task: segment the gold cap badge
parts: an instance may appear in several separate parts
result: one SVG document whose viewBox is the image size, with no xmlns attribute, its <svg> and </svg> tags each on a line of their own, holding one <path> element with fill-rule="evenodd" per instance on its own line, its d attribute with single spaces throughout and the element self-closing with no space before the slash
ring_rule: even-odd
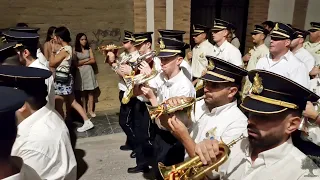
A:
<svg viewBox="0 0 320 180">
<path fill-rule="evenodd" d="M 279 30 L 279 27 L 277 22 L 274 28 L 274 30 L 277 30 L 275 31 Z"/>
<path fill-rule="evenodd" d="M 161 38 L 159 43 L 160 45 L 160 49 L 165 49 L 166 46 L 165 45 L 162 39 Z"/>
<path fill-rule="evenodd" d="M 260 94 L 263 90 L 262 79 L 257 72 L 253 80 L 253 83 L 251 88 L 251 92 L 258 94 Z"/>
</svg>

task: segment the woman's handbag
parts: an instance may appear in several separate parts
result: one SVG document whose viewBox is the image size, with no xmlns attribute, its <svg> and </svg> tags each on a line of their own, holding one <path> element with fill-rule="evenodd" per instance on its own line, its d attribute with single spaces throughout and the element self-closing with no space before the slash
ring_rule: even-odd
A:
<svg viewBox="0 0 320 180">
<path fill-rule="evenodd" d="M 69 82 L 70 78 L 70 76 L 69 67 L 64 66 L 60 66 L 56 68 L 55 77 L 55 81 L 59 83 L 66 84 Z"/>
</svg>

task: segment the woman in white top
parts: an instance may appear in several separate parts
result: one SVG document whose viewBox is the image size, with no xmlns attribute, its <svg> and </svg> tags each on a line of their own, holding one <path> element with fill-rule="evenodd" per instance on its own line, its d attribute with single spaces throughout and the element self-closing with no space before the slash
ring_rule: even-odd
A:
<svg viewBox="0 0 320 180">
<path fill-rule="evenodd" d="M 55 29 L 54 34 L 54 41 L 62 46 L 59 51 L 55 53 L 53 48 L 52 49 L 51 55 L 49 60 L 49 64 L 51 68 L 55 68 L 55 82 L 56 104 L 55 102 L 56 110 L 62 115 L 60 116 L 64 117 L 63 105 L 65 101 L 67 105 L 66 107 L 70 107 L 70 105 L 77 110 L 82 117 L 84 121 L 84 125 L 76 130 L 79 132 L 83 132 L 93 128 L 93 124 L 87 116 L 84 110 L 78 102 L 75 99 L 73 91 L 73 78 L 70 72 L 70 68 L 72 57 L 72 47 L 68 44 L 71 40 L 69 30 L 65 27 L 62 26 Z M 54 47 L 52 44 L 51 48 Z"/>
<path fill-rule="evenodd" d="M 55 26 L 51 26 L 50 28 L 49 26 L 47 33 L 46 40 L 43 45 L 43 52 L 46 59 L 49 60 L 51 53 L 52 53 L 52 49 L 54 49 L 54 52 L 57 52 L 61 47 L 62 46 L 56 43 L 53 43 L 54 39 L 54 34 L 53 36 L 54 31 L 56 28 Z M 55 70 L 51 68 L 51 71 L 53 71 Z"/>
</svg>

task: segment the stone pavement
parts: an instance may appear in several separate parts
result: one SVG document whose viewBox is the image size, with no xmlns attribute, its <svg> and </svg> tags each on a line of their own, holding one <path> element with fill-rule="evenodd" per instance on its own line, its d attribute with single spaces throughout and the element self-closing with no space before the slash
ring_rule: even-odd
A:
<svg viewBox="0 0 320 180">
<path fill-rule="evenodd" d="M 127 168 L 135 166 L 135 160 L 129 157 L 131 151 L 122 151 L 118 148 L 125 142 L 125 137 L 124 133 L 115 133 L 115 134 L 93 137 L 78 139 L 76 147 L 75 152 L 77 158 L 78 166 L 78 177 L 80 177 L 80 180 L 139 180 L 152 179 L 150 174 L 143 175 L 143 173 L 133 174 L 127 174 Z"/>
</svg>

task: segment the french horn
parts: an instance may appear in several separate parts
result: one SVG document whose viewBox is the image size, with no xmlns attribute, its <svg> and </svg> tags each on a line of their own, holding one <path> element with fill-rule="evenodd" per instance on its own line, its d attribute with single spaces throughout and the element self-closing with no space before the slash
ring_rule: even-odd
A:
<svg viewBox="0 0 320 180">
<path fill-rule="evenodd" d="M 182 109 L 187 109 L 187 113 L 189 118 L 193 104 L 194 106 L 196 102 L 201 100 L 204 99 L 204 96 L 202 96 L 197 98 L 190 97 L 186 97 L 186 101 L 182 100 L 184 99 L 180 100 L 183 102 L 180 105 L 176 106 L 171 106 L 165 102 L 159 105 L 154 107 L 152 106 L 148 106 L 147 105 L 151 120 L 158 118 L 163 114 L 168 114 L 173 113 Z"/>
<path fill-rule="evenodd" d="M 187 161 L 182 162 L 182 163 L 171 166 L 164 166 L 162 162 L 158 163 L 158 167 L 161 174 L 164 179 L 165 180 L 202 180 L 206 175 L 206 173 L 210 172 L 216 169 L 225 162 L 228 158 L 230 154 L 230 148 L 239 141 L 245 137 L 242 134 L 240 137 L 234 140 L 228 144 L 225 144 L 222 140 L 219 144 L 219 149 L 220 153 L 217 157 L 217 159 L 213 164 L 204 166 L 202 162 L 201 161 L 199 156 L 197 156 Z"/>
</svg>

